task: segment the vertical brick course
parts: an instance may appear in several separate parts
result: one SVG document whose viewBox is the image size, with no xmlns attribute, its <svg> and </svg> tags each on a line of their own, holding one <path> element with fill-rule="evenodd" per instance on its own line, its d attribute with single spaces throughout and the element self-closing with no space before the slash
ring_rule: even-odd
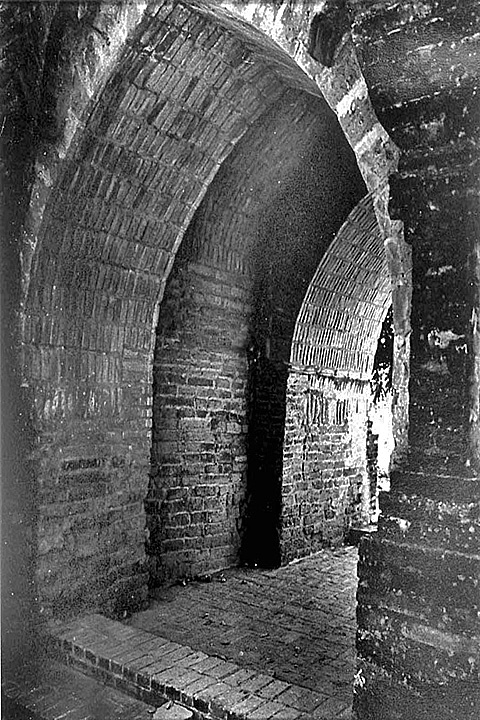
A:
<svg viewBox="0 0 480 720">
<path fill-rule="evenodd" d="M 362 493 L 366 478 L 366 427 L 369 390 L 368 384 L 346 379 L 342 383 L 297 370 L 289 376 L 287 392 L 287 411 L 283 457 L 282 518 L 282 561 L 290 561 L 317 551 L 326 545 L 342 543 L 351 524 L 362 520 Z"/>
</svg>

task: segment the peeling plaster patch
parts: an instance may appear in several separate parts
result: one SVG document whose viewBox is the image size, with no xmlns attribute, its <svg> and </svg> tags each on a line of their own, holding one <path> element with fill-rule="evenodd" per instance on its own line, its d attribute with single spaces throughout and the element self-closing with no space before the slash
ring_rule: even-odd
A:
<svg viewBox="0 0 480 720">
<path fill-rule="evenodd" d="M 440 134 L 444 131 L 444 127 L 446 118 L 446 114 L 442 112 L 438 118 L 429 122 L 424 122 L 420 124 L 420 129 L 428 134 L 431 140 L 436 140 Z"/>
<path fill-rule="evenodd" d="M 44 185 L 49 188 L 52 186 L 53 182 L 51 173 L 49 167 L 41 163 L 37 160 L 35 164 L 35 170 L 36 174 Z"/>
<path fill-rule="evenodd" d="M 362 77 L 357 79 L 357 80 L 353 86 L 339 102 L 336 107 L 336 112 L 339 117 L 343 117 L 355 110 L 355 100 L 363 101 L 368 95 L 368 90 L 366 84 L 365 79 Z"/>
<path fill-rule="evenodd" d="M 410 527 L 412 523 L 409 521 L 403 518 L 397 517 L 391 517 L 390 519 L 395 522 L 398 526 L 403 535 L 404 534 L 406 533 Z"/>
<path fill-rule="evenodd" d="M 410 4 L 409 9 L 411 13 L 409 20 L 412 21 L 416 19 L 423 19 L 427 17 L 432 13 L 432 4 L 422 2 L 417 0 L 413 0 Z"/>
<path fill-rule="evenodd" d="M 446 266 L 442 266 L 437 269 L 429 268 L 426 274 L 427 278 L 429 276 L 440 276 L 449 272 L 455 272 L 455 268 L 451 265 L 444 265 Z"/>
<path fill-rule="evenodd" d="M 386 143 L 389 139 L 386 132 L 380 123 L 378 121 L 371 130 L 365 135 L 361 139 L 354 147 L 354 151 L 357 157 L 361 156 L 371 149 L 377 140 L 381 137 Z"/>
<path fill-rule="evenodd" d="M 441 331 L 435 328 L 429 332 L 427 338 L 429 346 L 432 348 L 436 347 L 442 350 L 447 349 L 451 342 L 454 342 L 465 337 L 465 335 L 459 335 L 455 333 L 451 330 Z"/>
<path fill-rule="evenodd" d="M 448 652 L 469 654 L 475 657 L 480 656 L 480 638 L 474 636 L 469 638 L 458 635 L 443 632 L 414 622 L 411 627 L 406 625 L 402 627 L 402 635 L 419 643 L 425 644 Z"/>
<path fill-rule="evenodd" d="M 419 53 L 421 60 L 429 60 L 435 47 L 437 47 L 436 43 L 432 43 L 427 45 L 416 48 L 414 51 L 408 51 L 407 55 L 414 53 Z M 442 43 L 437 44 L 439 45 Z"/>
</svg>

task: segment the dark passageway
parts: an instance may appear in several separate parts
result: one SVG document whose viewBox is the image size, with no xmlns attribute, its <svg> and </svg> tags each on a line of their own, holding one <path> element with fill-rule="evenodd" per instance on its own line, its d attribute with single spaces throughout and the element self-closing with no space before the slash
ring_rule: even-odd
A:
<svg viewBox="0 0 480 720">
<path fill-rule="evenodd" d="M 350 673 L 350 657 L 332 656 L 336 635 L 322 641 L 322 618 L 303 603 L 302 588 L 323 590 L 354 551 L 341 549 L 348 538 L 360 536 L 356 606 L 356 665 L 352 713 L 362 720 L 472 720 L 479 715 L 479 428 L 480 406 L 478 147 L 479 128 L 478 3 L 347 0 L 310 1 L 188 0 L 48 3 L 0 2 L 2 65 L 1 168 L 4 242 L 2 246 L 2 536 L 3 668 L 11 678 L 32 658 L 45 667 L 61 660 L 115 688 L 105 701 L 111 709 L 123 692 L 168 711 L 167 698 L 198 720 L 216 720 L 235 707 L 239 717 L 300 719 L 308 706 L 270 705 L 280 685 L 234 687 L 246 670 L 214 643 L 218 684 L 203 653 L 121 622 L 148 607 L 154 593 L 187 597 L 194 587 L 225 605 L 229 581 L 243 592 L 252 578 L 295 577 L 322 556 L 338 560 L 320 576 L 289 591 L 283 623 L 294 622 L 295 612 L 310 624 L 311 682 L 297 685 L 326 697 L 332 667 Z M 391 306 L 392 347 L 388 389 L 375 404 L 375 355 L 386 313 Z M 30 688 L 40 716 L 57 720 L 63 700 Z M 21 688 L 6 684 L 4 690 L 16 705 Z M 280 622 L 279 642 L 295 636 Z M 71 678 L 54 664 L 51 677 Z M 350 701 L 334 712 L 350 713 Z M 294 656 L 283 664 L 292 673 Z"/>
</svg>

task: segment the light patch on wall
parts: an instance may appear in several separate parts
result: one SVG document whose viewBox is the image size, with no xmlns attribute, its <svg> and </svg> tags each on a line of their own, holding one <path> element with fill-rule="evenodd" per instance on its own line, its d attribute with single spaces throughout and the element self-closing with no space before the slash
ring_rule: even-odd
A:
<svg viewBox="0 0 480 720">
<path fill-rule="evenodd" d="M 440 276 L 449 272 L 455 272 L 455 268 L 451 265 L 445 265 L 435 269 L 431 268 L 426 272 L 427 277 L 430 276 Z"/>
</svg>

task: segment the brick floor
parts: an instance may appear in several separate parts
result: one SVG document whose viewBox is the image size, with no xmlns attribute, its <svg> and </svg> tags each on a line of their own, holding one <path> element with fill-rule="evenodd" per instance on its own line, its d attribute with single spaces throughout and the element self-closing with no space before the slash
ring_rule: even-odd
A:
<svg viewBox="0 0 480 720">
<path fill-rule="evenodd" d="M 122 623 L 95 613 L 66 623 L 51 622 L 48 646 L 51 658 L 37 677 L 34 673 L 5 687 L 10 703 L 18 701 L 33 714 L 11 717 L 20 720 L 147 720 L 161 704 L 158 717 L 185 717 L 189 714 L 199 720 L 345 720 L 351 717 L 355 622 L 356 550 L 351 547 L 330 551 L 277 570 L 243 569 L 229 570 L 210 579 L 162 589 L 149 609 Z M 88 679 L 57 664 L 59 659 L 87 675 Z"/>
<path fill-rule="evenodd" d="M 182 645 L 186 645 L 209 656 L 218 656 L 247 669 L 259 671 L 306 690 L 299 702 L 303 711 L 308 708 L 307 690 L 326 696 L 331 701 L 332 715 L 351 704 L 353 676 L 355 665 L 355 609 L 357 548 L 347 547 L 333 550 L 326 550 L 314 556 L 275 570 L 233 569 L 213 576 L 210 582 L 195 581 L 158 590 L 150 608 L 130 619 L 129 624 Z"/>
<path fill-rule="evenodd" d="M 2 717 L 6 720 L 79 720 L 152 720 L 152 707 L 111 687 L 106 686 L 69 668 L 48 659 L 36 664 L 36 668 L 28 667 L 24 675 L 2 680 Z"/>
</svg>

